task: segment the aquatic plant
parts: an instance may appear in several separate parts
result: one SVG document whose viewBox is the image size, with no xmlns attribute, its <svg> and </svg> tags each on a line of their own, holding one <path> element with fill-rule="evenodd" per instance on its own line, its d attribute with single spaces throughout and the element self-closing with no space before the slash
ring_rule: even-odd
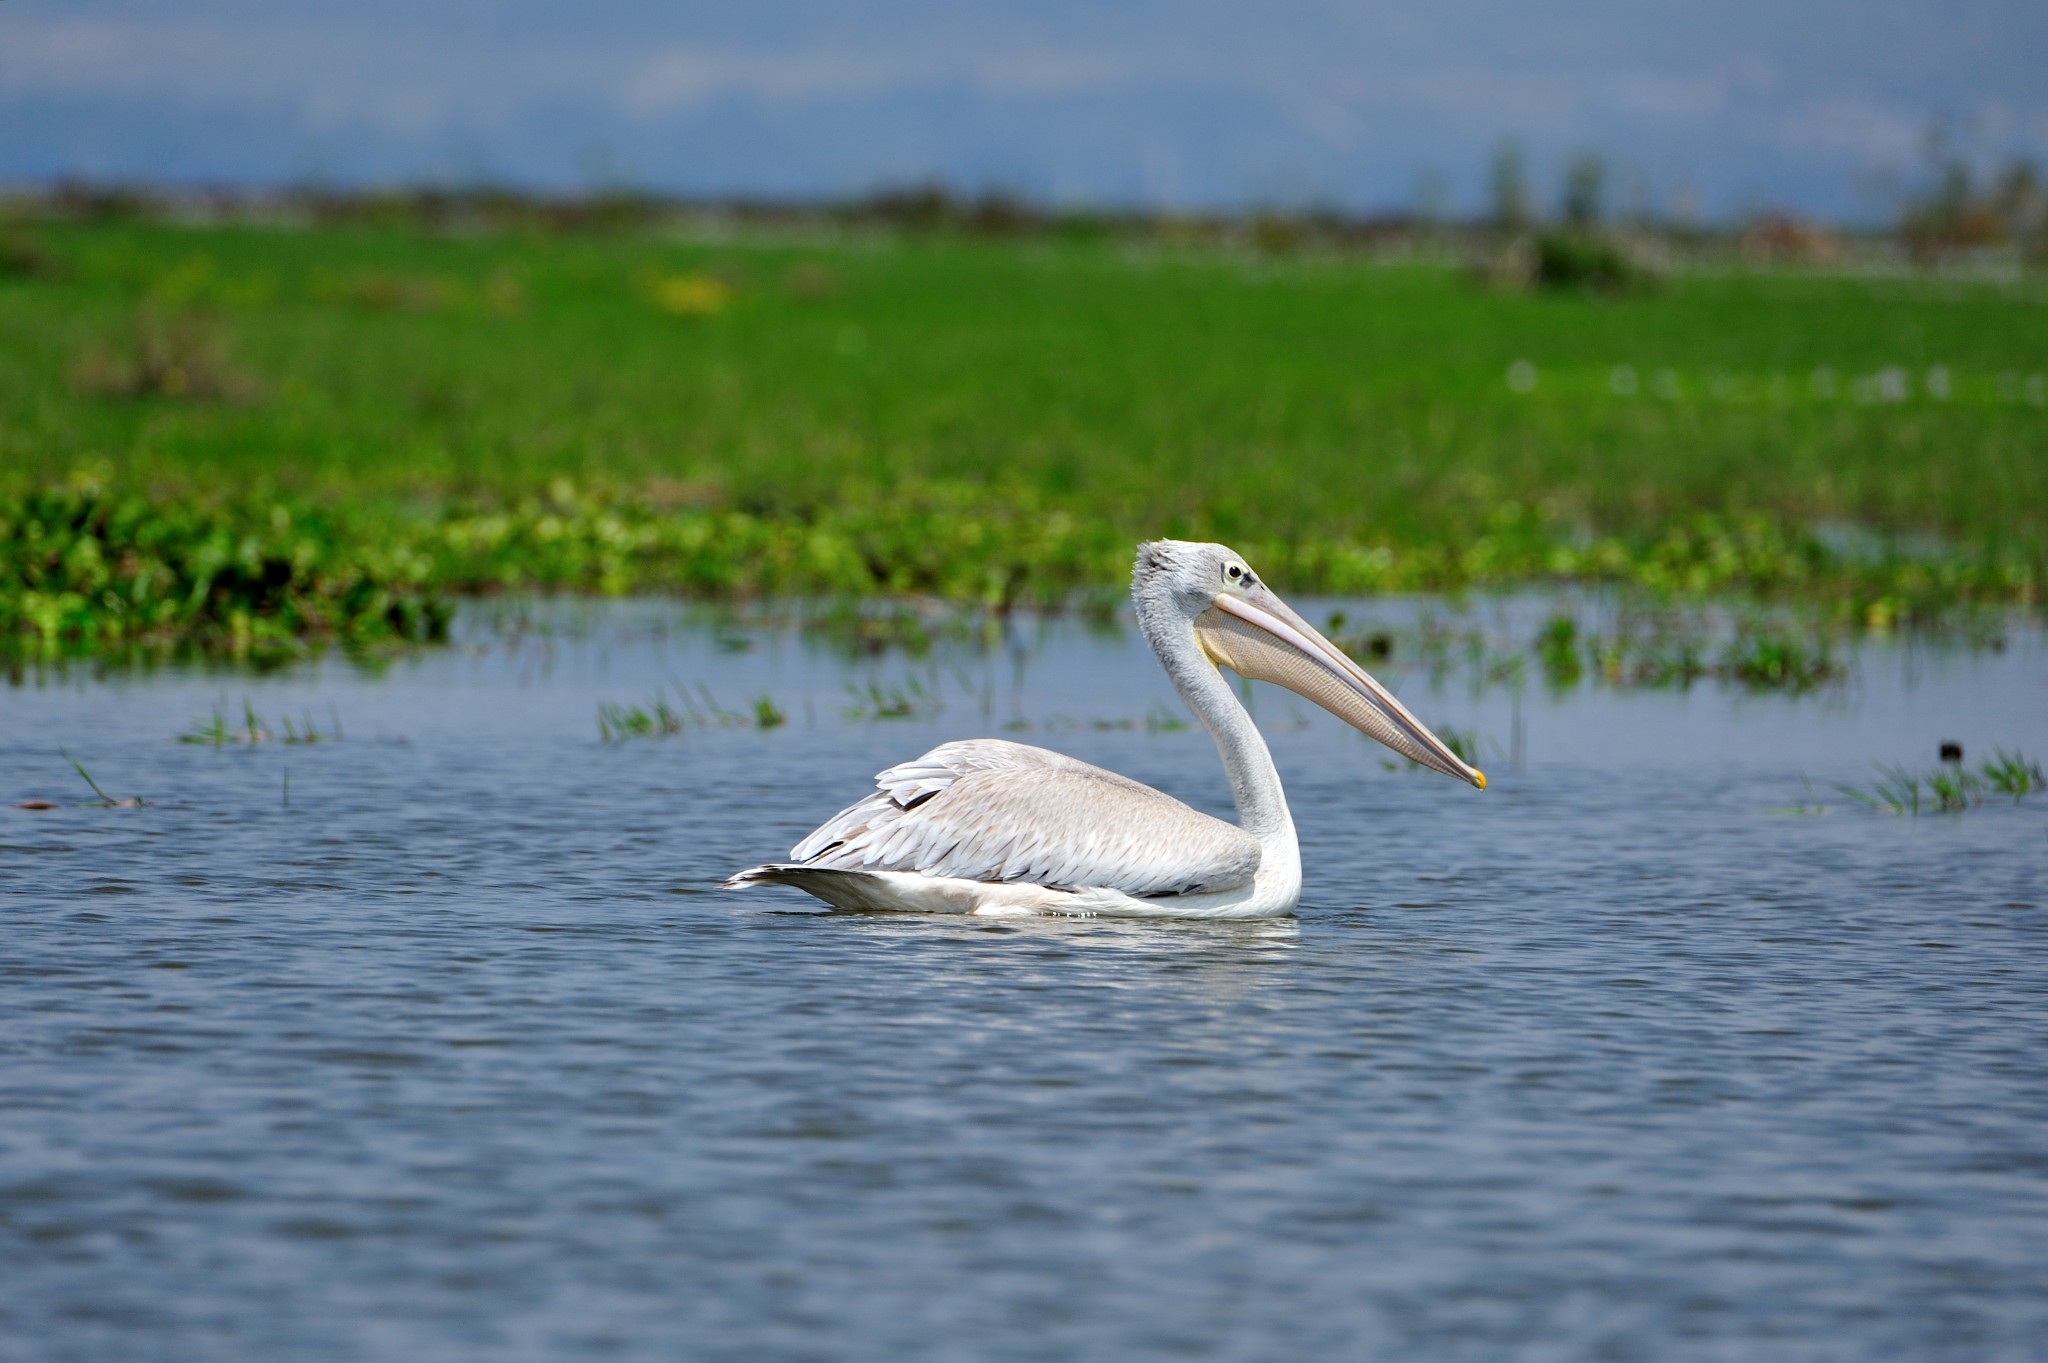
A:
<svg viewBox="0 0 2048 1363">
<path fill-rule="evenodd" d="M 214 707 L 209 718 L 198 722 L 177 737 L 183 744 L 215 746 L 279 743 L 291 746 L 306 745 L 341 739 L 342 729 L 338 712 L 332 712 L 332 729 L 323 734 L 309 712 L 296 722 L 288 715 L 282 715 L 274 726 L 260 719 L 251 702 L 244 700 L 240 725 L 230 725 L 220 705 Z"/>
<path fill-rule="evenodd" d="M 1325 624 L 1325 634 L 1353 659 L 1369 661 L 1384 661 L 1391 656 L 1394 642 L 1393 635 L 1385 629 L 1369 628 L 1354 633 L 1349 629 L 1350 621 L 1346 612 L 1340 609 L 1329 612 Z"/>
<path fill-rule="evenodd" d="M 680 733 L 685 726 L 684 718 L 669 706 L 665 699 L 658 697 L 651 708 L 610 702 L 599 702 L 597 720 L 601 742 L 611 742 L 633 737 L 654 737 Z"/>
<path fill-rule="evenodd" d="M 165 647 L 193 645 L 239 658 L 297 649 L 303 641 L 330 639 L 356 645 L 444 638 L 452 607 L 428 582 L 429 569 L 405 544 L 376 543 L 344 518 L 305 502 L 280 500 L 172 501 L 113 493 L 87 476 L 62 487 L 0 497 L 0 644 L 47 654 L 71 650 L 109 650 L 138 643 Z"/>
<path fill-rule="evenodd" d="M 1892 814 L 1917 816 L 1925 808 L 1933 812 L 1960 812 L 1982 804 L 1987 792 L 2008 795 L 2017 800 L 2044 789 L 2042 767 L 2016 750 L 2010 753 L 2001 748 L 1974 772 L 1955 760 L 1924 772 L 1914 772 L 1902 764 L 1878 765 L 1877 778 L 1869 790 L 1842 784 L 1837 787 L 1844 795 L 1869 809 Z"/>
<path fill-rule="evenodd" d="M 842 711 L 850 719 L 874 720 L 923 717 L 935 714 L 942 708 L 936 689 L 913 675 L 898 683 L 886 683 L 872 679 L 863 684 L 848 683 L 846 688 L 851 701 Z"/>
<path fill-rule="evenodd" d="M 1802 781 L 1805 791 L 1805 798 L 1794 805 L 1767 809 L 1765 813 L 1773 815 L 1797 817 L 1819 816 L 1826 812 L 1826 807 L 1819 799 L 1809 778 L 1802 776 Z"/>
<path fill-rule="evenodd" d="M 148 802 L 140 796 L 117 798 L 110 796 L 94 779 L 81 763 L 66 750 L 60 747 L 59 752 L 97 798 L 82 805 L 88 808 L 137 808 L 145 806 Z M 56 802 L 42 799 L 31 799 L 17 802 L 14 807 L 25 810 L 49 810 L 62 807 Z"/>
<path fill-rule="evenodd" d="M 1846 796 L 1871 809 L 1896 814 L 1919 814 L 1921 800 L 1921 783 L 1919 777 L 1900 764 L 1889 767 L 1879 765 L 1876 769 L 1878 777 L 1869 791 L 1839 783 L 1836 788 Z"/>
<path fill-rule="evenodd" d="M 664 697 L 658 695 L 651 707 L 600 701 L 597 712 L 597 721 L 601 742 L 612 742 L 634 737 L 657 737 L 680 733 L 686 726 L 685 717 L 669 705 Z"/>
<path fill-rule="evenodd" d="M 1536 651 L 1546 682 L 1555 689 L 1568 689 L 1578 683 L 1583 671 L 1576 617 L 1561 613 L 1551 616 L 1537 638 Z"/>
<path fill-rule="evenodd" d="M 60 749 L 61 754 L 98 798 L 98 807 L 113 808 L 134 808 L 143 806 L 147 803 L 142 797 L 134 796 L 117 799 L 109 795 L 92 777 L 80 762 L 66 751 Z"/>
<path fill-rule="evenodd" d="M 2009 753 L 2002 748 L 1997 748 L 1993 757 L 1982 765 L 1981 771 L 1986 786 L 1995 793 L 2011 796 L 2014 800 L 2048 789 L 2048 780 L 2040 763 L 2027 760 L 2018 750 Z"/>
<path fill-rule="evenodd" d="M 1439 727 L 1436 731 L 1447 747 L 1461 760 L 1468 764 L 1476 764 L 1480 759 L 1480 739 L 1477 729 L 1460 730 L 1447 725 Z"/>
<path fill-rule="evenodd" d="M 1554 613 L 1537 637 L 1533 648 L 1547 681 L 1556 690 L 1570 689 L 1587 670 L 1602 683 L 1619 687 L 1686 687 L 1708 678 L 1757 690 L 1803 691 L 1844 679 L 1847 670 L 1834 654 L 1830 636 L 1839 627 L 1825 617 L 1744 614 L 1729 633 L 1706 613 L 1665 604 L 1635 603 L 1617 610 L 1607 628 L 1582 634 L 1576 614 Z M 1712 648 L 1714 637 L 1726 633 L 1718 652 Z"/>
<path fill-rule="evenodd" d="M 849 658 L 871 657 L 899 651 L 917 659 L 928 655 L 939 641 L 966 642 L 989 638 L 998 623 L 985 606 L 978 603 L 962 603 L 929 596 L 871 598 L 841 593 L 822 601 L 806 602 L 795 614 L 795 621 L 807 636 L 831 644 Z"/>
<path fill-rule="evenodd" d="M 1634 636 L 1624 632 L 1609 636 L 1592 636 L 1586 645 L 1597 675 L 1605 682 L 1618 687 L 1687 687 L 1711 671 L 1701 659 L 1697 637 L 1659 633 L 1648 637 Z M 1711 675 L 1730 675 L 1726 664 Z"/>
<path fill-rule="evenodd" d="M 704 683 L 694 689 L 677 686 L 672 704 L 667 688 L 658 688 L 652 702 L 644 706 L 601 701 L 596 709 L 600 741 L 610 743 L 632 738 L 667 737 L 695 729 L 750 727 L 768 729 L 782 726 L 788 717 L 764 691 L 747 711 L 731 710 L 720 704 Z"/>
<path fill-rule="evenodd" d="M 1837 654 L 1835 637 L 1848 627 L 1828 613 L 1731 611 L 1632 594 L 1591 607 L 1554 609 L 1532 636 L 1488 628 L 1461 615 L 1430 609 L 1408 626 L 1339 632 L 1337 641 L 1353 656 L 1375 667 L 1421 666 L 1436 687 L 1456 673 L 1476 685 L 1518 688 L 1533 670 L 1555 691 L 1567 691 L 1586 680 L 1617 688 L 1686 687 L 1705 679 L 1760 690 L 1802 691 L 1844 680 L 1848 670 Z"/>
<path fill-rule="evenodd" d="M 1717 666 L 1717 673 L 1755 690 L 1778 689 L 1804 691 L 1842 678 L 1845 669 L 1832 658 L 1824 635 L 1805 639 L 1769 622 L 1747 621 L 1725 650 Z"/>
</svg>

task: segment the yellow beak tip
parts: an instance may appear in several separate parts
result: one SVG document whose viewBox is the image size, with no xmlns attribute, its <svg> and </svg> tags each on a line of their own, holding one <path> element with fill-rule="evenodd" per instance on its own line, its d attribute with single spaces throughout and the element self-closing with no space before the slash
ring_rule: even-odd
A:
<svg viewBox="0 0 2048 1363">
<path fill-rule="evenodd" d="M 1477 789 L 1484 790 L 1487 786 L 1487 780 L 1483 772 L 1474 769 L 1474 783 Z"/>
</svg>

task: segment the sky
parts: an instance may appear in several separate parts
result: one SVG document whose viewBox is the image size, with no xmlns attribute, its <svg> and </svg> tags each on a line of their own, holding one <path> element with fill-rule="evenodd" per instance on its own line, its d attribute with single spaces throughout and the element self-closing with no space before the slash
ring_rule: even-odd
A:
<svg viewBox="0 0 2048 1363">
<path fill-rule="evenodd" d="M 1540 197 L 1553 202 L 1566 159 L 1590 151 L 1608 162 L 1611 205 L 1729 220 L 1773 208 L 1840 220 L 1883 221 L 1925 171 L 1930 128 L 1985 164 L 2023 154 L 2048 163 L 2048 4 L 2040 0 L 1259 0 L 873 0 L 869 3 L 471 0 L 0 0 L 0 182 L 31 184 L 67 176 L 173 186 L 496 182 L 547 190 L 629 186 L 690 195 L 843 196 L 927 180 L 1053 202 L 1190 209 L 1331 206 L 1357 211 L 1480 210 L 1492 151 L 1507 137 L 1523 147 Z"/>
</svg>

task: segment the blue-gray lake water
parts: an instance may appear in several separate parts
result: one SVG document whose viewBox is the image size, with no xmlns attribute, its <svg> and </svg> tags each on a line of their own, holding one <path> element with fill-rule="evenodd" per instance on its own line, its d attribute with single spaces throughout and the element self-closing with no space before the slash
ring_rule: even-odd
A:
<svg viewBox="0 0 2048 1363">
<path fill-rule="evenodd" d="M 1254 694 L 1301 828 L 1307 883 L 1299 918 L 1249 925 L 835 917 L 792 891 L 719 892 L 722 875 L 785 850 L 886 766 L 945 738 L 1004 733 L 1105 764 L 1218 812 L 1229 798 L 1206 734 L 1157 722 L 1178 707 L 1134 632 L 1022 623 L 992 646 L 854 661 L 795 634 L 690 625 L 678 606 L 536 607 L 540 629 L 466 612 L 457 645 L 366 671 L 337 658 L 276 673 L 33 671 L 0 690 L 0 1360 L 575 1359 L 2038 1359 L 2048 1355 L 2048 797 L 1908 818 L 1873 813 L 1835 791 L 1891 761 L 1931 770 L 1941 740 L 2048 756 L 2048 643 L 2021 621 L 1998 652 L 1873 641 L 1854 652 L 1849 681 L 1805 695 L 1491 685 L 1389 665 L 1382 674 L 1432 723 L 1477 735 L 1490 790 L 1382 764 L 1383 751 L 1284 692 Z M 600 743 L 596 707 L 699 687 L 734 712 L 767 693 L 789 722 Z M 216 710 L 235 728 L 247 703 L 273 730 L 310 721 L 330 742 L 210 746 L 175 741 Z M 850 685 L 916 700 L 912 718 L 853 718 Z M 139 808 L 96 808 L 59 748 Z"/>
</svg>

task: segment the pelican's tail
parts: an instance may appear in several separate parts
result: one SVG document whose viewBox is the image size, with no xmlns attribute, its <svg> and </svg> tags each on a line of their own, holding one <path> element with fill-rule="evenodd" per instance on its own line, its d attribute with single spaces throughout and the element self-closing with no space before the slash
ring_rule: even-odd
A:
<svg viewBox="0 0 2048 1363">
<path fill-rule="evenodd" d="M 781 885 L 799 889 L 839 909 L 882 911 L 925 907 L 905 902 L 904 887 L 892 882 L 907 878 L 894 873 L 837 869 L 790 863 L 767 863 L 740 871 L 724 882 L 724 887 L 737 889 L 760 885 Z"/>
<path fill-rule="evenodd" d="M 722 883 L 721 888 L 735 889 L 764 884 L 782 884 L 804 889 L 805 877 L 821 874 L 818 869 L 790 863 L 765 863 L 735 873 Z"/>
<path fill-rule="evenodd" d="M 738 872 L 723 883 L 724 887 L 737 889 L 760 885 L 781 885 L 799 889 L 839 909 L 857 911 L 974 914 L 1056 911 L 1070 895 L 1033 885 L 1007 885 L 897 871 L 840 869 L 789 863 L 767 863 Z"/>
</svg>

